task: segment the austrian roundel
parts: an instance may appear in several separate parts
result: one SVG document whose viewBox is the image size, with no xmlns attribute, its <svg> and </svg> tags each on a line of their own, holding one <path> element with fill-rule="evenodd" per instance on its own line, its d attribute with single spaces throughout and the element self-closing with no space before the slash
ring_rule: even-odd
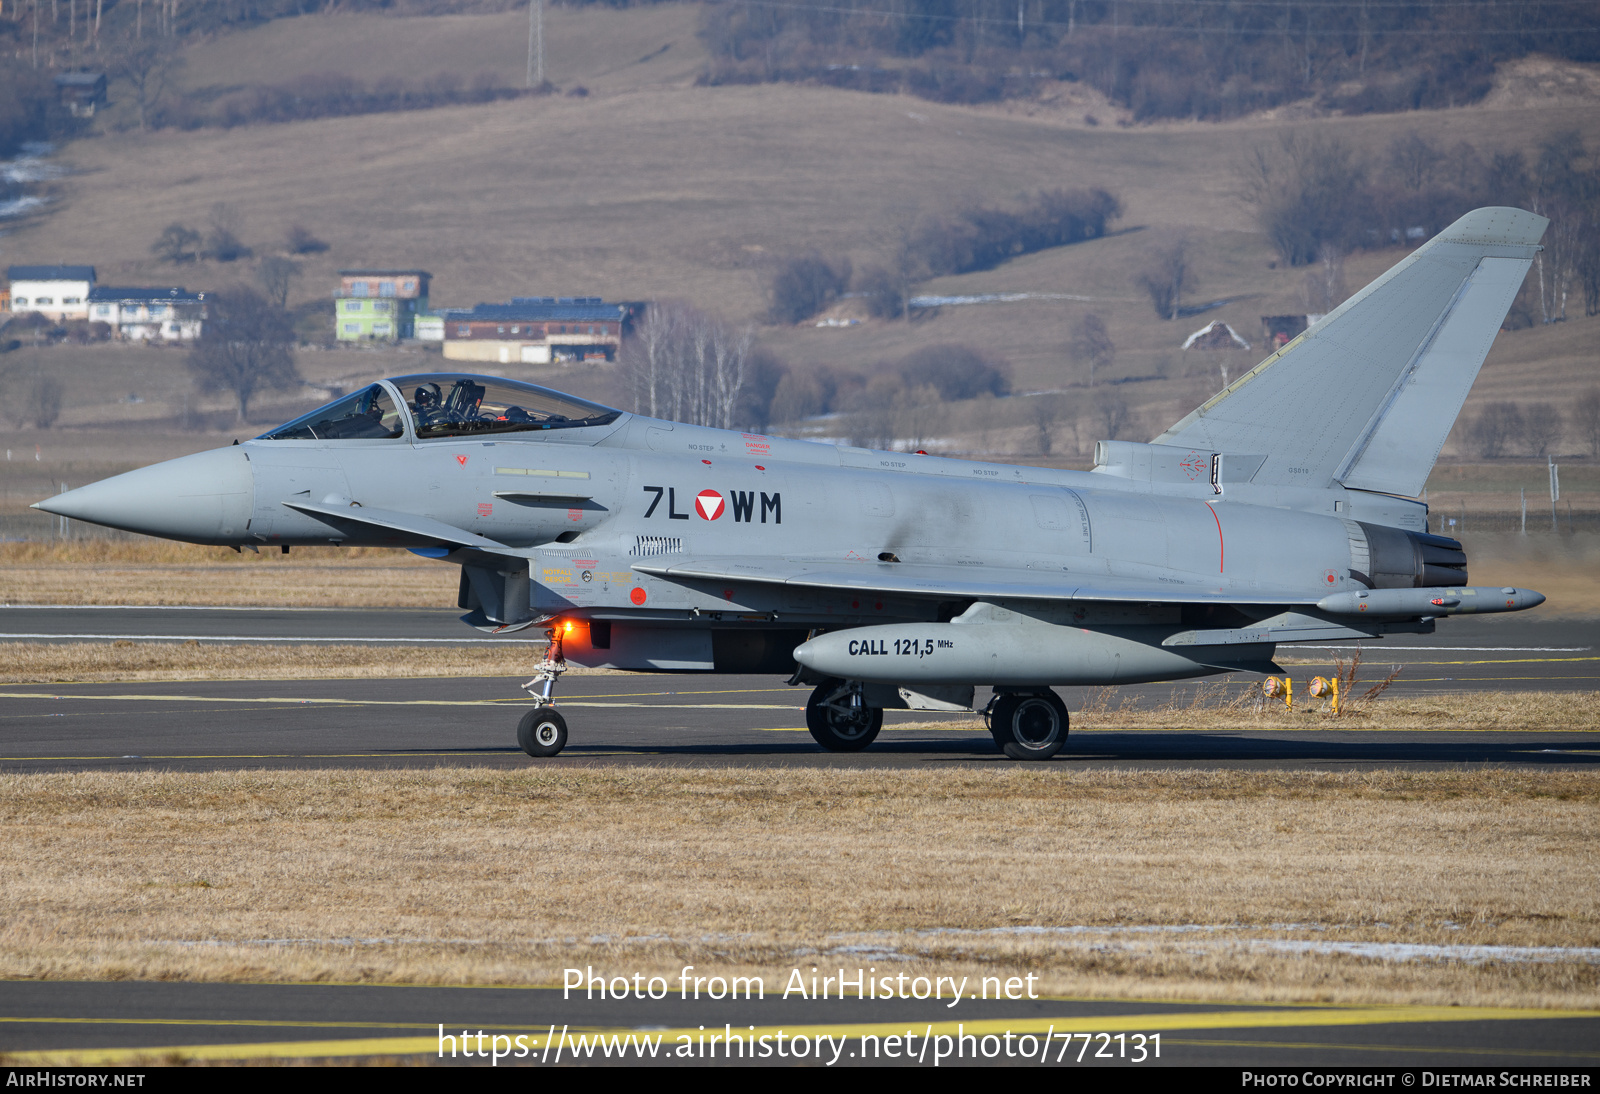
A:
<svg viewBox="0 0 1600 1094">
<path fill-rule="evenodd" d="M 706 520 L 716 520 L 723 514 L 725 507 L 724 497 L 715 491 L 707 489 L 699 493 L 696 498 L 696 506 L 701 517 Z"/>
</svg>

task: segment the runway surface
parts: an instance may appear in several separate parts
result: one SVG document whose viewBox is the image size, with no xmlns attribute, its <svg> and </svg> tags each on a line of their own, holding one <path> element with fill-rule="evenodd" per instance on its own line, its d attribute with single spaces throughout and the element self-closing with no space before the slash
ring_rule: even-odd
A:
<svg viewBox="0 0 1600 1094">
<path fill-rule="evenodd" d="M 1594 1067 L 1600 1056 L 1600 1015 L 1455 1008 L 1269 1006 L 1068 1000 L 920 1002 L 914 1000 L 610 1001 L 563 1000 L 556 989 L 245 984 L 0 982 L 0 1049 L 9 1064 L 86 1063 L 124 1065 L 171 1054 L 191 1058 L 418 1056 L 438 1061 L 439 1033 L 501 1035 L 512 1064 L 640 1062 L 640 1033 L 664 1038 L 647 1063 L 705 1063 L 702 1035 L 787 1036 L 790 1055 L 761 1062 L 818 1064 L 817 1051 L 838 1052 L 837 1063 L 930 1063 L 970 1034 L 995 1040 L 966 1043 L 988 1063 L 1141 1066 Z M 514 745 L 515 722 L 530 705 L 518 677 L 0 685 L 0 771 L 378 767 L 594 765 L 931 767 L 1005 763 L 986 733 L 952 716 L 892 711 L 875 746 L 859 754 L 825 754 L 804 729 L 805 690 L 760 676 L 569 674 L 557 691 L 573 732 L 568 749 L 555 760 L 531 761 Z M 1600 760 L 1600 736 L 1578 732 L 1376 732 L 1372 731 L 1092 732 L 1074 729 L 1066 750 L 1046 769 L 1195 767 L 1296 769 L 1451 768 L 1484 764 L 1593 769 Z M 0 608 L 0 658 L 6 641 L 356 642 L 377 645 L 533 643 L 536 637 L 491 638 L 465 628 L 451 611 Z M 1452 620 L 1435 633 L 1366 645 L 1363 678 L 1380 679 L 1399 664 L 1392 694 L 1600 690 L 1600 630 L 1594 623 L 1508 619 Z M 1297 682 L 1323 672 L 1350 647 L 1283 647 Z M 1121 689 L 1141 702 L 1163 702 L 1192 683 Z M 593 1036 L 597 1030 L 624 1038 L 613 1056 Z M 1007 1056 L 1029 1035 L 1040 1059 Z M 684 1061 L 671 1054 L 683 1035 L 695 1053 Z M 1069 708 L 1081 706 L 1084 690 L 1065 688 Z M 794 1057 L 795 1035 L 807 1039 L 809 1058 Z M 462 1053 L 458 1065 L 491 1062 Z"/>
<path fill-rule="evenodd" d="M 521 765 L 531 762 L 514 745 L 515 722 L 532 705 L 514 677 L 473 678 L 0 685 L 0 770 L 23 771 L 97 768 L 211 769 L 233 767 Z M 1003 762 L 986 733 L 955 716 L 891 711 L 879 740 L 862 754 L 824 754 L 803 728 L 806 691 L 763 676 L 574 673 L 562 678 L 557 694 L 572 731 L 560 763 L 786 764 L 868 766 Z M 1384 732 L 1321 728 L 1307 731 L 1093 732 L 1076 729 L 1056 763 L 1067 769 L 1088 765 L 1313 768 L 1407 765 L 1433 767 L 1478 764 L 1590 766 L 1600 760 L 1600 740 L 1583 733 Z M 199 609 L 0 608 L 0 641 L 187 641 L 345 641 L 404 644 L 428 641 L 505 642 L 473 633 L 447 612 Z M 1600 691 L 1600 654 L 1592 622 L 1453 619 L 1435 635 L 1401 637 L 1366 646 L 1364 679 L 1379 679 L 1398 664 L 1392 695 L 1492 690 Z M 1348 646 L 1283 647 L 1280 657 L 1323 660 L 1291 667 L 1302 682 L 1351 650 Z M 1141 702 L 1162 702 L 1191 683 L 1121 688 Z M 1070 709 L 1082 705 L 1085 689 L 1063 688 Z"/>
<path fill-rule="evenodd" d="M 947 985 L 943 998 L 780 998 L 785 985 L 768 976 L 763 999 L 686 999 L 677 979 L 656 982 L 661 999 L 594 999 L 548 987 L 503 988 L 111 982 L 0 982 L 0 1041 L 13 1064 L 136 1065 L 141 1058 L 237 1059 L 414 1056 L 458 1064 L 665 1063 L 700 1065 L 712 1062 L 827 1065 L 991 1063 L 1018 1066 L 1289 1066 L 1594 1068 L 1600 1056 L 1600 1014 L 1480 1008 L 1234 1004 L 1028 998 L 1019 979 L 1016 1000 L 975 998 L 980 985 L 968 983 L 959 1002 Z M 929 990 L 908 980 L 892 989 L 899 996 Z"/>
</svg>

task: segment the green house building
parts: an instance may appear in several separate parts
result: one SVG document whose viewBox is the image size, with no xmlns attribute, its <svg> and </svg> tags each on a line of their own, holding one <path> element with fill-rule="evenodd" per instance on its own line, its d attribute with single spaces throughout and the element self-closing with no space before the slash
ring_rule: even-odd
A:
<svg viewBox="0 0 1600 1094">
<path fill-rule="evenodd" d="M 414 325 L 417 314 L 427 311 L 430 273 L 420 270 L 351 269 L 339 271 L 341 286 L 334 299 L 336 339 L 341 342 L 394 341 L 415 337 Z"/>
</svg>

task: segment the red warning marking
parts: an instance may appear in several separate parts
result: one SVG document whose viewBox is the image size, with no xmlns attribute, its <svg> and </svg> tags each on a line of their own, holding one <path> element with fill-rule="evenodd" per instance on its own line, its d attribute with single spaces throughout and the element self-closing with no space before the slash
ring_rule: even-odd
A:
<svg viewBox="0 0 1600 1094">
<path fill-rule="evenodd" d="M 643 605 L 647 598 L 646 591 L 641 587 L 635 586 L 630 593 L 630 599 L 633 604 L 638 605 Z"/>
<path fill-rule="evenodd" d="M 704 490 L 696 496 L 696 506 L 702 518 L 709 521 L 718 519 L 723 513 L 725 505 L 722 495 L 712 490 Z"/>
<path fill-rule="evenodd" d="M 469 458 L 467 455 L 457 455 L 456 458 L 460 466 L 465 466 Z"/>
<path fill-rule="evenodd" d="M 1220 518 L 1217 513 L 1213 504 L 1209 502 L 1207 504 L 1211 507 L 1219 538 L 1219 574 L 1224 572 L 1225 554 L 1225 546 L 1223 532 L 1220 523 Z"/>
</svg>

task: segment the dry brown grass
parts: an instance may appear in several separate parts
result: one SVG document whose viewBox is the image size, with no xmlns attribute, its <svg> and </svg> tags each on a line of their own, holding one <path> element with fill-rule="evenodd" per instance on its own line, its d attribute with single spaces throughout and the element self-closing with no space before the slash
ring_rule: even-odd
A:
<svg viewBox="0 0 1600 1094">
<path fill-rule="evenodd" d="M 1577 772 L 1347 773 L 959 771 L 568 769 L 545 765 L 518 771 L 107 773 L 1 776 L 0 976 L 377 981 L 468 983 L 556 982 L 567 965 L 631 972 L 758 971 L 772 988 L 796 965 L 884 965 L 972 975 L 1036 971 L 1047 993 L 1567 1006 L 1600 1005 L 1600 966 L 1576 958 L 1549 963 L 1378 960 L 1264 953 L 1239 944 L 1254 939 L 1594 947 L 1600 940 L 1600 883 L 1592 852 L 1600 827 L 1600 780 Z M 1179 936 L 1115 930 L 1164 924 L 1217 928 Z M 1105 927 L 1091 934 L 1014 931 L 1015 927 Z"/>
<path fill-rule="evenodd" d="M 142 642 L 121 642 L 62 644 L 8 642 L 0 659 L 0 683 L 134 682 L 174 680 L 282 680 L 286 679 L 528 676 L 542 653 L 543 646 L 518 645 L 458 647 L 314 644 L 303 645 Z M 596 671 L 572 669 L 574 673 Z"/>
<path fill-rule="evenodd" d="M 1565 536 L 1535 535 L 1469 535 L 1463 539 L 1468 553 L 1470 581 L 1478 585 L 1511 585 L 1538 590 L 1547 596 L 1547 603 L 1534 610 L 1538 618 L 1600 617 L 1600 537 L 1589 535 Z"/>
<path fill-rule="evenodd" d="M 447 607 L 455 603 L 459 570 L 403 551 L 359 548 L 295 548 L 290 554 L 242 552 L 141 538 L 137 540 L 94 539 L 0 544 L 0 604 L 217 605 L 352 607 Z"/>
<path fill-rule="evenodd" d="M 1142 709 L 1115 688 L 1089 693 L 1083 707 L 1072 712 L 1072 727 L 1088 730 L 1128 729 L 1361 730 L 1425 731 L 1578 732 L 1600 731 L 1600 693 L 1487 691 L 1414 697 L 1391 693 L 1364 703 L 1359 697 L 1386 674 L 1370 670 L 1358 683 L 1355 700 L 1345 703 L 1342 713 L 1335 717 L 1327 700 L 1312 700 L 1304 691 L 1310 672 L 1295 670 L 1296 703 L 1291 711 L 1281 700 L 1264 698 L 1255 683 L 1198 685 L 1179 688 L 1170 702 Z"/>
</svg>

